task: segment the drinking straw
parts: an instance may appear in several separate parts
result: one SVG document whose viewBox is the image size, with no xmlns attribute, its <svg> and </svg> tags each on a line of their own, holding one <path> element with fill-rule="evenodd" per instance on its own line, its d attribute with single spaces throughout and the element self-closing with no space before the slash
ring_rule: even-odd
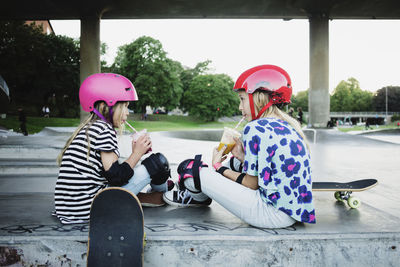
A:
<svg viewBox="0 0 400 267">
<path fill-rule="evenodd" d="M 127 124 L 136 134 L 138 132 L 135 128 L 126 121 L 125 120 L 125 124 Z"/>
<path fill-rule="evenodd" d="M 242 118 L 235 127 L 234 129 L 238 128 L 238 127 L 242 122 L 245 118 L 246 117 L 242 117 Z"/>
</svg>

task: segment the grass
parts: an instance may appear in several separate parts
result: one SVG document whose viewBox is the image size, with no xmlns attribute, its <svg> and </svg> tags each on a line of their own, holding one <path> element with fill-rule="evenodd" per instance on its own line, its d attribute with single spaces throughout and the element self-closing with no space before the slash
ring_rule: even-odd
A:
<svg viewBox="0 0 400 267">
<path fill-rule="evenodd" d="M 137 120 L 133 120 L 129 118 L 128 121 L 135 129 L 140 130 L 146 128 L 149 132 L 156 131 L 172 131 L 187 130 L 206 129 L 210 129 L 221 128 L 225 126 L 230 127 L 235 127 L 236 122 L 205 122 L 193 117 L 187 116 L 181 116 L 171 115 L 173 116 L 165 115 L 149 115 L 147 121 Z"/>
<path fill-rule="evenodd" d="M 51 118 L 37 117 L 27 117 L 26 124 L 28 132 L 31 134 L 39 132 L 45 127 L 75 127 L 79 125 L 80 121 L 78 118 L 55 118 L 49 117 Z M 21 132 L 20 127 L 20 123 L 17 116 L 7 115 L 6 119 L 0 119 L 0 126 L 7 129 L 11 129 L 16 132 Z"/>
<path fill-rule="evenodd" d="M 225 126 L 234 127 L 235 123 L 224 123 L 216 122 L 208 123 L 186 122 L 181 122 L 159 121 L 128 121 L 135 129 L 140 130 L 146 128 L 149 132 L 156 131 L 170 131 L 189 130 L 204 129 L 217 128 L 221 128 Z"/>
<path fill-rule="evenodd" d="M 153 115 L 149 116 L 149 120 L 145 121 L 128 119 L 128 121 L 135 129 L 140 130 L 146 128 L 149 132 L 156 131 L 175 131 L 184 130 L 213 129 L 223 128 L 224 126 L 233 127 L 237 124 L 234 122 L 204 122 L 192 117 L 184 116 Z M 57 118 L 31 117 L 27 117 L 26 125 L 29 134 L 38 133 L 45 127 L 76 127 L 80 124 L 80 120 L 77 118 Z M 18 116 L 7 115 L 6 119 L 0 119 L 0 126 L 7 129 L 12 129 L 16 132 L 21 132 L 20 127 L 20 123 L 18 120 Z"/>
<path fill-rule="evenodd" d="M 397 123 L 390 123 L 392 124 L 384 125 L 379 125 L 378 127 L 375 125 L 371 125 L 369 129 L 369 130 L 373 130 L 380 129 L 380 130 L 387 129 L 393 129 L 400 128 L 395 124 Z M 353 126 L 349 127 L 338 127 L 338 130 L 342 132 L 358 131 L 362 131 L 365 130 L 365 126 Z"/>
</svg>

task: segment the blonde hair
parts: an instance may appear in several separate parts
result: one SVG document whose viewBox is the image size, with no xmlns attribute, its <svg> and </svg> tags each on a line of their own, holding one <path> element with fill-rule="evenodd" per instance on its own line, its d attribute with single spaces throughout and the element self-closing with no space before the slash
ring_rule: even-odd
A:
<svg viewBox="0 0 400 267">
<path fill-rule="evenodd" d="M 303 139 L 305 142 L 307 146 L 308 149 L 309 147 L 308 142 L 301 128 L 301 126 L 299 122 L 294 118 L 290 116 L 290 115 L 283 111 L 275 105 L 271 105 L 259 118 L 274 117 L 280 119 L 289 123 L 298 133 Z M 267 104 L 269 100 L 269 96 L 267 92 L 261 91 L 257 91 L 253 93 L 253 98 L 255 111 L 257 115 L 260 110 Z"/>
<path fill-rule="evenodd" d="M 88 131 L 91 125 L 97 120 L 102 119 L 94 113 L 91 113 L 78 127 L 69 138 L 61 152 L 58 156 L 56 161 L 59 166 L 61 165 L 61 162 L 65 152 L 79 132 L 86 127 L 85 133 L 87 140 L 88 147 L 87 156 L 87 161 L 89 161 L 90 151 L 90 144 L 89 135 Z M 117 125 L 119 134 L 123 134 L 122 133 L 124 129 L 124 124 L 122 123 L 123 111 L 126 106 L 126 102 L 117 102 L 113 107 L 113 111 L 116 115 L 117 121 L 113 123 Z M 109 116 L 110 108 L 106 105 L 104 101 L 99 101 L 95 103 L 95 107 L 100 113 L 102 115 L 106 118 Z M 114 127 L 114 125 L 111 126 Z"/>
</svg>

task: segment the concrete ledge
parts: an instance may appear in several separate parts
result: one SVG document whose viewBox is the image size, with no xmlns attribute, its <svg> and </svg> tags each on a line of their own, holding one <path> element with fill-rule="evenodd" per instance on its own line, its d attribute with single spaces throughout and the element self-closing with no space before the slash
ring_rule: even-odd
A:
<svg viewBox="0 0 400 267">
<path fill-rule="evenodd" d="M 398 248 L 399 244 L 399 236 L 377 237 L 355 237 L 350 235 L 338 237 L 326 236 L 312 236 L 299 238 L 291 236 L 286 238 L 281 236 L 270 236 L 261 240 L 254 240 L 254 237 L 247 240 L 225 238 L 210 240 L 185 240 L 148 242 L 145 251 L 145 262 L 147 266 L 182 266 L 186 265 L 193 266 L 342 266 L 395 266 L 400 260 Z"/>
<path fill-rule="evenodd" d="M 299 223 L 285 229 L 269 229 L 253 227 L 241 221 L 215 202 L 208 208 L 176 208 L 168 206 L 157 208 L 144 208 L 145 222 L 145 230 L 147 234 L 147 243 L 144 256 L 146 266 L 271 266 L 341 266 L 395 266 L 400 260 L 400 234 L 397 217 L 375 208 L 366 203 L 358 210 L 349 209 L 344 203 L 336 202 L 330 194 L 319 194 L 315 196 L 318 219 L 317 224 L 313 225 Z M 62 225 L 49 213 L 52 209 L 52 194 L 34 194 L 0 195 L 0 204 L 3 208 L 7 202 L 11 204 L 0 212 L 0 250 L 3 250 L 1 257 L 7 257 L 5 251 L 12 252 L 9 257 L 19 259 L 18 263 L 29 266 L 60 266 L 64 264 L 68 266 L 85 266 L 86 262 L 87 239 L 89 229 L 87 224 L 71 225 Z"/>
<path fill-rule="evenodd" d="M 389 233 L 384 235 L 380 234 L 366 234 L 362 236 L 353 234 L 335 235 L 283 236 L 277 234 L 257 237 L 213 236 L 184 237 L 180 236 L 160 237 L 149 237 L 145 247 L 144 258 L 145 266 L 295 266 L 396 266 L 400 260 L 400 237 L 398 233 Z M 2 253 L 0 257 L 8 259 L 9 263 L 19 263 L 25 266 L 77 266 L 85 266 L 87 253 L 87 239 L 74 237 L 32 237 L 27 240 L 16 238 L 9 238 L 2 236 L 0 240 L 0 248 L 7 249 L 9 253 Z M 17 260 L 12 262 L 12 258 Z"/>
</svg>

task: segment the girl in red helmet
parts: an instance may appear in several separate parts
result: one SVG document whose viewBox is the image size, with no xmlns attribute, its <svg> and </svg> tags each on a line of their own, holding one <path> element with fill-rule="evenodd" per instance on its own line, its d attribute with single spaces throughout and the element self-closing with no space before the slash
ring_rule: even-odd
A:
<svg viewBox="0 0 400 267">
<path fill-rule="evenodd" d="M 212 169 L 203 163 L 200 155 L 181 163 L 178 168 L 179 178 L 179 190 L 170 192 L 164 193 L 164 200 L 171 205 L 184 206 L 192 206 L 209 205 L 212 198 L 242 220 L 256 227 L 277 228 L 287 227 L 297 222 L 315 223 L 315 212 L 312 195 L 310 156 L 306 139 L 297 120 L 288 115 L 280 109 L 284 105 L 290 103 L 292 91 L 290 76 L 283 69 L 272 65 L 263 65 L 246 70 L 237 80 L 233 89 L 237 92 L 240 99 L 239 109 L 248 122 L 244 128 L 242 141 L 237 139 L 236 144 L 232 151 L 233 157 L 222 164 L 224 147 L 219 152 L 216 147 L 213 152 Z"/>
<path fill-rule="evenodd" d="M 128 79 L 120 75 L 109 73 L 98 73 L 90 76 L 82 83 L 79 93 L 81 105 L 84 111 L 90 112 L 90 115 L 85 122 L 81 124 L 69 139 L 58 158 L 60 168 L 55 190 L 55 214 L 63 224 L 86 223 L 89 219 L 91 203 L 96 194 L 102 189 L 108 186 L 122 186 L 137 195 L 142 202 L 144 197 L 148 202 L 151 195 L 150 203 L 154 205 L 166 204 L 162 201 L 161 193 L 157 192 L 150 195 L 142 195 L 138 193 L 149 183 L 154 190 L 163 192 L 167 190 L 167 180 L 170 175 L 168 160 L 160 153 L 152 154 L 142 161 L 142 165 L 136 166 L 142 156 L 148 152 L 152 145 L 149 135 L 145 134 L 139 137 L 136 141 L 132 141 L 132 154 L 122 163 L 118 162 L 119 154 L 115 128 L 119 128 L 121 131 L 129 113 L 128 108 L 129 102 L 138 100 L 134 86 Z"/>
</svg>

